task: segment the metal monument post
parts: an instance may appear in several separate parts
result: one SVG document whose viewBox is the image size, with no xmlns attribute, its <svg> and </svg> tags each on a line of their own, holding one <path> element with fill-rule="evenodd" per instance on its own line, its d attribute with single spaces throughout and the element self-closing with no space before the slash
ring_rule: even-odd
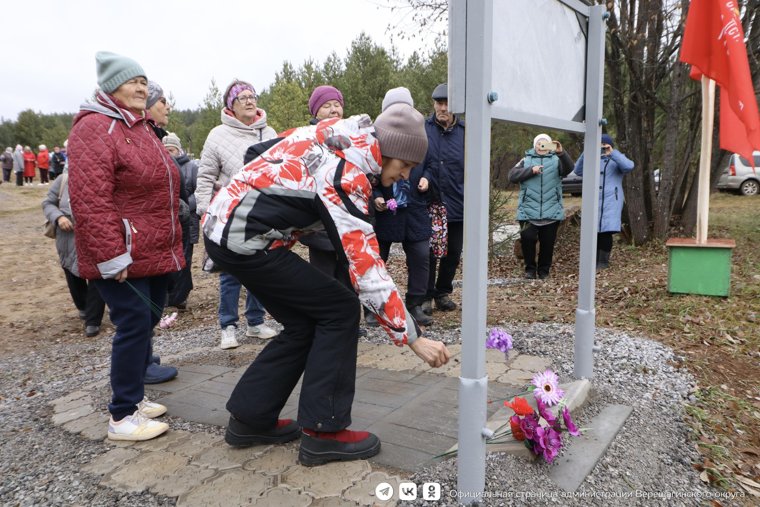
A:
<svg viewBox="0 0 760 507">
<path fill-rule="evenodd" d="M 574 374 L 576 378 L 585 378 L 589 379 L 593 377 L 593 349 L 595 330 L 595 284 L 599 197 L 601 134 L 603 89 L 605 29 L 606 9 L 599 4 L 590 8 L 589 16 L 586 77 L 586 129 L 584 143 L 584 166 L 580 258 L 578 305 L 576 312 L 574 358 Z"/>
<path fill-rule="evenodd" d="M 465 108 L 467 115 L 465 142 L 464 242 L 466 249 L 463 266 L 462 315 L 462 358 L 459 391 L 458 491 L 464 504 L 480 499 L 485 485 L 485 456 L 486 440 L 483 434 L 487 417 L 487 377 L 485 373 L 485 349 L 484 345 L 487 297 L 488 231 L 490 180 L 490 156 L 491 124 L 490 103 L 495 98 L 490 95 L 493 0 L 468 2 L 466 21 L 466 45 Z"/>
</svg>

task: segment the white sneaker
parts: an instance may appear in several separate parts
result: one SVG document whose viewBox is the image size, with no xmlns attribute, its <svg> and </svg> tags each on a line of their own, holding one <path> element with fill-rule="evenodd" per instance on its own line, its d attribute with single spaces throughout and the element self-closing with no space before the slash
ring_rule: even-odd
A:
<svg viewBox="0 0 760 507">
<path fill-rule="evenodd" d="M 146 418 L 152 419 L 161 416 L 167 412 L 167 407 L 163 405 L 150 401 L 146 396 L 138 405 L 138 409 Z"/>
<path fill-rule="evenodd" d="M 238 347 L 240 345 L 236 339 L 236 328 L 234 325 L 230 325 L 222 329 L 221 336 L 221 340 L 220 349 L 229 349 Z"/>
<path fill-rule="evenodd" d="M 139 409 L 132 414 L 117 422 L 114 421 L 112 417 L 109 421 L 108 434 L 108 439 L 112 440 L 135 441 L 142 441 L 154 438 L 166 432 L 169 428 L 168 424 L 147 418 Z"/>
<path fill-rule="evenodd" d="M 268 339 L 272 338 L 279 333 L 273 329 L 262 323 L 262 324 L 255 326 L 247 325 L 246 337 L 251 337 L 264 339 Z"/>
</svg>

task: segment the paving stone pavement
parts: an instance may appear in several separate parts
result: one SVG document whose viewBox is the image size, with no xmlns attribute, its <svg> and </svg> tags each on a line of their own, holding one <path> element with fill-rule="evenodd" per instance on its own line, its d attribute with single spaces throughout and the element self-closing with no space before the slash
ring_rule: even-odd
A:
<svg viewBox="0 0 760 507">
<path fill-rule="evenodd" d="M 328 464 L 310 469 L 297 463 L 298 442 L 274 446 L 256 446 L 245 449 L 231 448 L 216 434 L 172 430 L 157 439 L 137 443 L 111 442 L 106 439 L 108 415 L 87 390 L 76 391 L 53 402 L 53 423 L 86 439 L 103 440 L 110 449 L 82 468 L 84 472 L 101 476 L 101 485 L 123 491 L 149 491 L 176 498 L 178 506 L 249 505 L 308 506 L 394 505 L 394 501 L 380 502 L 374 495 L 375 485 L 386 481 L 395 488 L 415 470 L 429 463 L 457 443 L 457 422 L 459 357 L 461 346 L 451 346 L 452 360 L 446 368 L 434 370 L 425 365 L 409 350 L 383 345 L 360 344 L 352 428 L 372 431 L 380 437 L 383 446 L 380 454 L 370 460 Z M 237 380 L 247 367 L 234 368 L 205 364 L 188 364 L 179 367 L 179 376 L 170 382 L 150 386 L 153 400 L 166 405 L 171 415 L 189 421 L 226 427 L 228 416 L 225 404 Z M 489 417 L 502 407 L 502 401 L 521 392 L 529 372 L 546 368 L 548 359 L 511 353 L 509 357 L 495 350 L 487 350 L 486 369 L 489 379 Z M 284 417 L 296 417 L 300 383 L 282 411 Z"/>
</svg>

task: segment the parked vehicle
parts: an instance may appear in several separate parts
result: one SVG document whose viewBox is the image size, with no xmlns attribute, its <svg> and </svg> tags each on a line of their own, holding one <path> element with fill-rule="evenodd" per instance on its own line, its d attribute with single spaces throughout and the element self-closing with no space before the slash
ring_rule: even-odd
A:
<svg viewBox="0 0 760 507">
<path fill-rule="evenodd" d="M 724 170 L 720 177 L 717 186 L 718 190 L 732 190 L 748 196 L 760 194 L 760 151 L 753 152 L 754 164 L 754 170 L 751 163 L 743 157 L 737 154 L 731 154 L 728 165 Z"/>
<path fill-rule="evenodd" d="M 579 176 L 573 171 L 568 174 L 567 176 L 562 179 L 562 190 L 563 194 L 569 194 L 572 196 L 582 196 L 582 189 L 583 179 Z"/>
</svg>

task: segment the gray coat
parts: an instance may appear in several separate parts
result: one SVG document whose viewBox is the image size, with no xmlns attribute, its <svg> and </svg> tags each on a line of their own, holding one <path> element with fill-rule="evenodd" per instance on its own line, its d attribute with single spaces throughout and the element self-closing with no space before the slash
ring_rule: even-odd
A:
<svg viewBox="0 0 760 507">
<path fill-rule="evenodd" d="M 68 185 L 68 178 L 59 177 L 54 180 L 51 185 L 47 195 L 42 202 L 42 208 L 46 219 L 54 223 L 62 216 L 66 216 L 70 221 L 74 222 L 72 215 L 69 198 Z M 78 271 L 77 258 L 74 236 L 74 232 L 68 232 L 62 231 L 56 224 L 56 247 L 59 257 L 61 266 L 69 271 L 76 276 L 80 276 Z M 65 180 L 67 183 L 63 189 L 61 187 Z"/>
<path fill-rule="evenodd" d="M 23 173 L 24 169 L 24 165 L 23 152 L 22 150 L 15 150 L 13 156 L 13 167 L 14 173 Z"/>
</svg>

